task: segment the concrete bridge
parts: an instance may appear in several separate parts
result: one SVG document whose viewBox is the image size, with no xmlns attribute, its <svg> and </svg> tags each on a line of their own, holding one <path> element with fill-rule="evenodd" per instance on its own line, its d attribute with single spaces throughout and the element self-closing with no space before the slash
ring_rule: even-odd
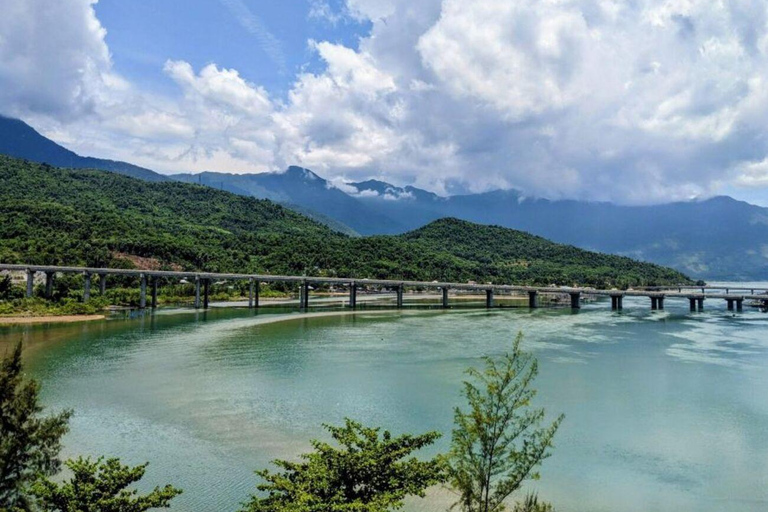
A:
<svg viewBox="0 0 768 512">
<path fill-rule="evenodd" d="M 527 297 L 529 308 L 538 308 L 541 295 L 570 296 L 570 308 L 579 309 L 584 297 L 610 297 L 612 310 L 622 310 L 624 297 L 644 297 L 649 299 L 651 310 L 664 310 L 666 300 L 687 300 L 691 311 L 703 311 L 705 300 L 724 300 L 729 311 L 742 311 L 744 301 L 755 301 L 768 309 L 768 288 L 708 287 L 694 286 L 658 287 L 628 290 L 609 290 L 580 287 L 546 287 L 464 283 L 437 282 L 297 276 L 145 270 L 11 264 L 0 264 L 0 271 L 17 271 L 26 272 L 26 296 L 32 297 L 35 273 L 43 273 L 45 277 L 45 295 L 50 298 L 56 273 L 81 274 L 84 278 L 84 301 L 89 301 L 94 278 L 97 278 L 101 294 L 105 292 L 109 276 L 126 276 L 138 278 L 140 283 L 140 308 L 157 307 L 158 279 L 187 279 L 195 283 L 195 308 L 208 308 L 211 281 L 228 280 L 243 280 L 249 283 L 248 305 L 252 308 L 259 307 L 259 283 L 298 283 L 300 288 L 300 307 L 305 310 L 309 305 L 311 284 L 323 284 L 347 287 L 349 291 L 349 307 L 356 308 L 358 288 L 371 287 L 387 288 L 396 292 L 396 308 L 402 308 L 404 293 L 407 288 L 423 290 L 440 290 L 442 299 L 441 304 L 443 308 L 450 308 L 449 295 L 451 290 L 485 294 L 485 307 L 494 308 L 494 294 L 520 294 Z"/>
</svg>

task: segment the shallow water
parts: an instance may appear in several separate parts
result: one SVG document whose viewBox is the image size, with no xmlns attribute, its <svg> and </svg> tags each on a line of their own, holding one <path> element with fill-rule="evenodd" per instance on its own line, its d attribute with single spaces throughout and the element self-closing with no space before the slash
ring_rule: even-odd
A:
<svg viewBox="0 0 768 512">
<path fill-rule="evenodd" d="M 450 432 L 453 406 L 462 403 L 459 394 L 463 370 L 483 356 L 505 352 L 518 330 L 526 333 L 525 346 L 540 358 L 539 402 L 551 415 L 566 413 L 553 456 L 544 463 L 541 480 L 529 485 L 562 511 L 768 511 L 768 315 L 749 309 L 735 317 L 716 301 L 707 301 L 707 312 L 689 315 L 686 302 L 668 301 L 667 311 L 650 313 L 647 300 L 627 299 L 623 314 L 611 313 L 605 302 L 588 305 L 577 313 L 562 309 L 383 313 L 306 318 L 277 323 L 263 323 L 277 314 L 220 308 L 204 313 L 165 311 L 150 316 L 73 325 L 0 328 L 0 350 L 22 336 L 26 341 L 29 372 L 42 382 L 44 403 L 55 409 L 75 408 L 71 433 L 65 438 L 66 454 L 110 454 L 132 463 L 151 461 L 144 485 L 172 483 L 186 490 L 171 509 L 181 511 L 234 511 L 255 487 L 253 470 L 265 467 L 273 457 L 290 458 L 307 449 L 309 438 L 323 437 L 322 422 L 338 423 L 347 416 L 397 432 L 443 431 L 446 435 L 434 450 L 445 450 Z M 445 494 L 437 491 L 427 500 L 411 500 L 407 510 L 445 510 Z"/>
</svg>

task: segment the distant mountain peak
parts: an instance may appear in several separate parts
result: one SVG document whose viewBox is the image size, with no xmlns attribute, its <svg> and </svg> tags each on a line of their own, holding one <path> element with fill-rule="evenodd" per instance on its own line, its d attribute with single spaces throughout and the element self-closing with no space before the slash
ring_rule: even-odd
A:
<svg viewBox="0 0 768 512">
<path fill-rule="evenodd" d="M 326 180 L 322 178 L 318 175 L 309 169 L 297 166 L 290 166 L 286 169 L 285 174 L 292 177 L 312 181 L 316 181 L 325 182 Z"/>
<path fill-rule="evenodd" d="M 0 154 L 65 168 L 84 168 L 99 169 L 149 181 L 169 181 L 167 177 L 138 166 L 124 162 L 81 156 L 49 139 L 38 132 L 24 121 L 0 115 Z"/>
</svg>

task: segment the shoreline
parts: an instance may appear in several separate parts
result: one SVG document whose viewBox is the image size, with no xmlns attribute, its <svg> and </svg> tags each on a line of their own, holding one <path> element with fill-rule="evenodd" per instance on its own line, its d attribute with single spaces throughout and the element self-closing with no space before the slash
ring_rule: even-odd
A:
<svg viewBox="0 0 768 512">
<path fill-rule="evenodd" d="M 107 315 L 101 314 L 96 314 L 92 315 L 56 315 L 34 316 L 18 316 L 0 317 L 0 326 L 48 323 L 72 323 L 92 321 L 105 319 Z"/>
</svg>

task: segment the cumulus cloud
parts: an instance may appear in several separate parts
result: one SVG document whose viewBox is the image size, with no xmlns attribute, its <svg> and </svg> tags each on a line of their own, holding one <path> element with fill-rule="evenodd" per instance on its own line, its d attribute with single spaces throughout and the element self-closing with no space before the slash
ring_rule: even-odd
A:
<svg viewBox="0 0 768 512">
<path fill-rule="evenodd" d="M 297 74 L 285 97 L 273 97 L 262 86 L 245 81 L 239 71 L 209 64 L 199 69 L 170 55 L 163 71 L 178 88 L 177 95 L 157 96 L 123 80 L 113 69 L 101 26 L 89 0 L 63 0 L 43 9 L 42 0 L 0 0 L 2 11 L 13 15 L 0 18 L 0 110 L 21 116 L 83 152 L 127 160 L 162 170 L 216 170 L 253 173 L 294 164 L 314 169 L 330 178 L 358 180 L 376 176 L 441 192 L 516 187 L 531 195 L 596 199 L 634 203 L 707 196 L 723 186 L 768 187 L 765 168 L 768 151 L 764 123 L 768 110 L 768 7 L 763 1 L 713 2 L 709 0 L 476 0 L 347 0 L 343 3 L 312 0 L 309 15 L 337 23 L 346 18 L 369 22 L 371 29 L 355 48 L 322 40 L 307 43 L 325 65 L 320 72 Z M 276 62 L 285 60 L 279 43 L 240 0 L 220 0 L 257 36 Z"/>
<path fill-rule="evenodd" d="M 58 2 L 42 0 L 0 0 L 0 108 L 8 114 L 42 113 L 71 118 L 89 113 L 105 89 L 118 80 L 110 76 L 111 62 L 108 49 L 104 41 L 105 31 L 96 17 L 92 7 L 96 0 L 69 0 Z"/>
</svg>

